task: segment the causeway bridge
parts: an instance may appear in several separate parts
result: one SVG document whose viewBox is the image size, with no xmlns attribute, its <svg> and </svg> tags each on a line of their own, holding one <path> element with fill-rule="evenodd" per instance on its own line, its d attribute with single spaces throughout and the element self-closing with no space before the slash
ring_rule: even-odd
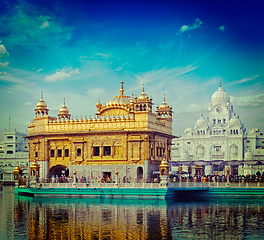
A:
<svg viewBox="0 0 264 240">
<path fill-rule="evenodd" d="M 18 186 L 14 189 L 16 194 L 34 197 L 77 197 L 81 198 L 88 197 L 112 198 L 157 199 L 168 199 L 181 198 L 189 200 L 193 199 L 196 197 L 200 198 L 217 197 L 230 197 L 234 198 L 237 197 L 241 198 L 250 197 L 255 197 L 264 198 L 264 183 L 260 182 L 252 183 L 247 182 L 243 183 L 215 182 L 174 182 L 165 184 L 157 183 L 134 182 L 130 183 L 103 183 L 99 182 L 81 183 L 54 183 L 38 183 L 34 186 L 29 187 L 25 186 Z"/>
</svg>

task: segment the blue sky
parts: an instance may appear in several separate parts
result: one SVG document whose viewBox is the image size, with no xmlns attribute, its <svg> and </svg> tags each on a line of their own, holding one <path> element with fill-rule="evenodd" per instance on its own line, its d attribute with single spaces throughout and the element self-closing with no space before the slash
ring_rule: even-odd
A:
<svg viewBox="0 0 264 240">
<path fill-rule="evenodd" d="M 219 88 L 219 79 L 222 79 L 222 87 L 230 95 L 234 110 L 247 128 L 259 128 L 264 132 L 264 24 L 261 1 L 118 1 L 46 1 L 19 1 L 0 1 L 0 134 L 9 126 L 9 114 L 11 114 L 11 130 L 26 131 L 29 121 L 34 118 L 34 109 L 40 98 L 40 92 L 44 91 L 44 99 L 48 105 L 51 117 L 57 115 L 65 97 L 67 106 L 73 116 L 93 116 L 96 111 L 95 105 L 99 97 L 103 104 L 119 93 L 120 74 L 124 83 L 125 95 L 140 94 L 144 83 L 146 92 L 153 97 L 154 104 L 161 104 L 165 93 L 167 102 L 173 106 L 173 134 L 180 135 L 188 126 L 193 127 L 200 115 L 208 116 L 208 105 L 212 95 Z"/>
</svg>

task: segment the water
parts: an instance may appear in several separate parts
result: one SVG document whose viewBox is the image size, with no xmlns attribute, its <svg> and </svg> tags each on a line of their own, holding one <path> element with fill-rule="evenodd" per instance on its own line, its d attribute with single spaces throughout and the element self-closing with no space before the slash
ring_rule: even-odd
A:
<svg viewBox="0 0 264 240">
<path fill-rule="evenodd" d="M 229 198 L 209 199 L 201 201 L 168 202 L 161 200 L 128 200 L 122 199 L 118 200 L 110 199 L 46 198 L 33 198 L 14 195 L 13 191 L 13 187 L 3 187 L 3 190 L 0 194 L 0 239 L 108 239 L 227 239 L 264 239 L 264 199 L 235 199 Z"/>
</svg>

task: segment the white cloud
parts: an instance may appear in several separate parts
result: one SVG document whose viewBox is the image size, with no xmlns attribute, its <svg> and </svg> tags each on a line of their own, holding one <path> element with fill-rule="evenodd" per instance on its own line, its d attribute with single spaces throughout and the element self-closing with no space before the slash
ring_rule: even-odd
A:
<svg viewBox="0 0 264 240">
<path fill-rule="evenodd" d="M 141 88 L 142 86 L 142 84 L 146 84 L 154 81 L 161 82 L 165 81 L 167 82 L 176 80 L 177 77 L 182 76 L 190 72 L 195 70 L 199 66 L 192 64 L 191 64 L 184 67 L 180 67 L 170 68 L 171 69 L 164 68 L 157 70 L 154 69 L 145 73 L 142 74 L 142 73 L 135 75 L 138 81 L 138 86 L 133 89 L 136 89 Z"/>
<path fill-rule="evenodd" d="M 252 108 L 253 107 L 258 107 L 263 106 L 264 108 L 264 94 L 258 94 L 260 95 L 252 96 L 234 97 L 230 96 L 230 99 L 234 106 L 241 107 L 241 108 L 246 107 L 246 108 L 248 107 Z"/>
<path fill-rule="evenodd" d="M 50 10 L 49 15 L 42 15 L 43 10 L 31 4 L 26 1 L 18 1 L 18 3 L 13 4 L 7 11 L 2 14 L 0 18 L 1 32 L 5 39 L 5 41 L 9 43 L 10 48 L 20 46 L 24 48 L 34 49 L 35 50 L 39 47 L 51 47 L 55 48 L 67 42 L 71 39 L 71 34 L 72 28 L 64 25 L 62 18 L 58 18 L 56 14 L 51 11 Z"/>
<path fill-rule="evenodd" d="M 0 66 L 4 67 L 8 67 L 6 66 L 10 63 L 8 62 L 0 62 Z"/>
<path fill-rule="evenodd" d="M 8 75 L 8 73 L 6 72 L 0 72 L 0 76 L 3 75 Z"/>
<path fill-rule="evenodd" d="M 251 81 L 258 77 L 260 75 L 255 75 L 253 76 L 247 77 L 240 79 L 242 80 L 233 81 L 229 84 L 227 85 L 233 85 L 242 83 L 246 82 Z"/>
<path fill-rule="evenodd" d="M 47 21 L 45 22 L 44 22 L 40 28 L 44 28 L 49 27 L 49 22 Z"/>
<path fill-rule="evenodd" d="M 4 56 L 5 55 L 9 55 L 9 54 L 6 49 L 4 45 L 2 44 L 0 44 L 0 58 Z"/>
<path fill-rule="evenodd" d="M 95 56 L 100 58 L 107 59 L 111 57 L 111 55 L 110 54 L 96 53 Z"/>
<path fill-rule="evenodd" d="M 54 74 L 48 75 L 46 75 L 44 80 L 47 82 L 55 82 L 59 80 L 62 81 L 67 78 L 69 78 L 76 74 L 79 74 L 79 70 L 77 67 L 76 69 L 68 68 L 69 69 L 56 70 L 58 71 Z"/>
<path fill-rule="evenodd" d="M 32 106 L 33 105 L 32 102 L 28 102 L 24 103 L 24 106 Z"/>
<path fill-rule="evenodd" d="M 193 30 L 201 26 L 203 22 L 199 19 L 195 19 L 194 23 L 192 24 L 194 25 L 183 25 L 179 30 L 180 34 L 181 33 L 188 31 Z"/>
<path fill-rule="evenodd" d="M 225 27 L 223 25 L 219 27 L 219 29 L 220 31 L 224 31 L 225 29 Z"/>
<path fill-rule="evenodd" d="M 43 70 L 43 68 L 41 68 L 36 71 L 39 72 Z"/>
</svg>

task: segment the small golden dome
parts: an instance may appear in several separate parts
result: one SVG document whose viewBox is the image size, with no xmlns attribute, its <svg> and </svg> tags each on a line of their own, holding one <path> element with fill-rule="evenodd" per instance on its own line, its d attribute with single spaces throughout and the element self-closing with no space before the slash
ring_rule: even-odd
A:
<svg viewBox="0 0 264 240">
<path fill-rule="evenodd" d="M 60 110 L 60 114 L 68 114 L 69 112 L 69 111 L 65 104 L 65 97 L 64 99 L 64 103 L 61 109 Z"/>
<path fill-rule="evenodd" d="M 41 91 L 41 98 L 39 102 L 37 104 L 37 108 L 40 109 L 46 109 L 47 108 L 47 104 L 46 103 L 43 99 L 43 91 Z"/>
<path fill-rule="evenodd" d="M 102 107 L 102 103 L 101 105 L 100 101 L 98 97 L 98 102 L 96 103 L 96 107 L 100 109 Z"/>
<path fill-rule="evenodd" d="M 20 169 L 19 165 L 18 164 L 15 168 L 15 170 L 19 171 Z"/>
<path fill-rule="evenodd" d="M 138 100 L 142 100 L 140 101 L 145 100 L 147 99 L 147 96 L 144 91 L 144 83 L 143 86 L 142 92 L 138 98 Z"/>
<path fill-rule="evenodd" d="M 164 100 L 160 107 L 159 106 L 159 110 L 166 109 L 170 108 L 168 107 L 170 106 L 166 103 L 165 98 L 165 93 L 164 95 Z"/>
</svg>

